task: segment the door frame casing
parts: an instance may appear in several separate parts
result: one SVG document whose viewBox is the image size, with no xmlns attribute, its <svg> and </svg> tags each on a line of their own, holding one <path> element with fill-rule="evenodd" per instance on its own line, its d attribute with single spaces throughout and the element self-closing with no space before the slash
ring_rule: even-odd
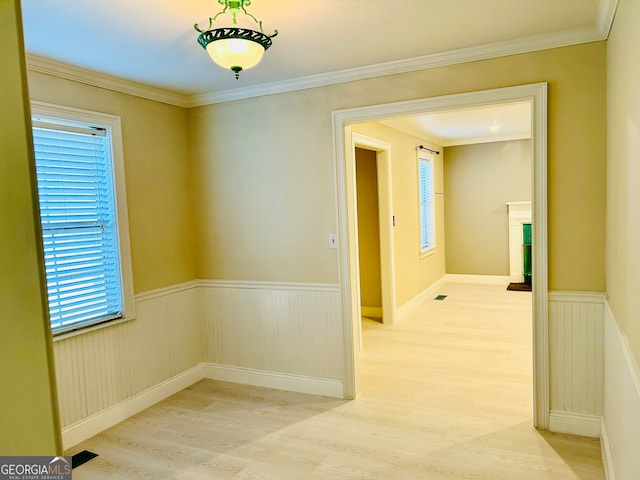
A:
<svg viewBox="0 0 640 480">
<path fill-rule="evenodd" d="M 379 230 L 381 279 L 381 285 L 383 318 L 383 324 L 391 325 L 395 323 L 396 304 L 395 287 L 395 265 L 393 227 L 393 206 L 391 156 L 391 146 L 389 142 L 355 132 L 351 136 L 352 151 L 355 159 L 355 147 L 373 150 L 376 154 Z M 349 196 L 358 196 L 355 192 L 348 192 Z M 358 286 L 359 284 L 359 266 L 358 268 Z M 361 338 L 356 342 L 361 345 Z M 357 216 L 357 204 L 355 213 Z"/>
<path fill-rule="evenodd" d="M 334 164 L 336 179 L 338 234 L 339 283 L 342 305 L 344 360 L 343 396 L 348 399 L 357 397 L 359 390 L 359 326 L 360 318 L 355 316 L 354 302 L 359 304 L 357 265 L 357 224 L 353 223 L 355 218 L 355 165 L 352 152 L 352 124 L 360 122 L 373 121 L 388 117 L 412 115 L 455 109 L 529 100 L 531 107 L 532 156 L 533 282 L 532 328 L 533 332 L 533 423 L 537 428 L 548 429 L 550 408 L 549 389 L 548 288 L 547 165 L 547 82 L 420 99 L 409 101 L 332 111 L 334 154 Z"/>
</svg>

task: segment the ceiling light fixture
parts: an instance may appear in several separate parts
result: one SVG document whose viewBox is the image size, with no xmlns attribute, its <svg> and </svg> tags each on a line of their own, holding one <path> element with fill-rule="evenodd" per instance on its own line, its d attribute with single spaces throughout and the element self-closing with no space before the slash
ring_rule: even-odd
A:
<svg viewBox="0 0 640 480">
<path fill-rule="evenodd" d="M 489 126 L 489 129 L 492 131 L 490 132 L 496 133 L 501 129 L 501 125 L 499 124 L 494 123 L 494 124 Z"/>
<path fill-rule="evenodd" d="M 251 6 L 251 0 L 218 0 L 218 3 L 224 6 L 223 10 L 218 13 L 213 17 L 209 18 L 209 27 L 206 31 L 195 24 L 194 28 L 199 32 L 198 43 L 205 48 L 215 63 L 234 72 L 238 80 L 240 71 L 250 68 L 259 63 L 264 53 L 272 44 L 272 38 L 279 34 L 276 29 L 273 34 L 268 35 L 263 32 L 262 21 L 258 21 L 256 17 L 246 11 L 246 7 Z M 259 31 L 246 28 L 238 27 L 237 16 L 241 11 L 259 26 Z M 232 15 L 232 27 L 213 28 L 213 24 L 217 18 L 228 12 Z"/>
</svg>

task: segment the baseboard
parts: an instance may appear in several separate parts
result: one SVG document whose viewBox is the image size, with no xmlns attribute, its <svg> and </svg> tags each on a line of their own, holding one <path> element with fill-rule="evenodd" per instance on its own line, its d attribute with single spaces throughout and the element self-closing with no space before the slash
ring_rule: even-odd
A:
<svg viewBox="0 0 640 480">
<path fill-rule="evenodd" d="M 204 363 L 203 368 L 204 378 L 215 380 L 276 389 L 331 397 L 338 398 L 343 398 L 343 382 L 338 380 L 307 377 L 298 375 L 229 366 L 210 363 Z"/>
<path fill-rule="evenodd" d="M 588 437 L 597 438 L 601 436 L 602 417 L 595 415 L 586 415 L 567 412 L 555 411 L 550 411 L 550 422 L 549 427 L 550 431 L 558 433 L 564 433 Z"/>
<path fill-rule="evenodd" d="M 343 398 L 343 381 L 309 377 L 219 365 L 208 363 L 202 363 L 129 398 L 69 426 L 62 429 L 63 449 L 68 449 L 102 432 L 205 378 L 242 384 L 338 398 Z"/>
<path fill-rule="evenodd" d="M 69 426 L 62 429 L 63 449 L 68 449 L 127 419 L 145 409 L 173 395 L 197 382 L 203 378 L 202 363 L 129 398 Z"/>
<path fill-rule="evenodd" d="M 503 285 L 507 286 L 510 282 L 510 278 L 508 275 L 504 276 L 494 275 L 481 275 L 459 274 L 446 274 L 444 279 L 448 282 L 469 283 L 477 284 L 498 285 Z"/>
<path fill-rule="evenodd" d="M 440 288 L 444 285 L 445 281 L 445 276 L 443 276 L 421 292 L 400 307 L 396 309 L 396 321 L 400 320 L 404 316 L 412 310 L 419 304 L 426 299 L 435 295 Z"/>
<path fill-rule="evenodd" d="M 615 472 L 613 467 L 613 463 L 609 441 L 606 429 L 606 423 L 604 419 L 602 420 L 600 440 L 601 446 L 601 454 L 604 468 L 605 472 L 605 476 L 606 480 L 615 480 Z"/>
<path fill-rule="evenodd" d="M 382 318 L 383 316 L 383 312 L 382 307 L 361 306 L 361 314 L 363 317 L 367 317 Z"/>
</svg>

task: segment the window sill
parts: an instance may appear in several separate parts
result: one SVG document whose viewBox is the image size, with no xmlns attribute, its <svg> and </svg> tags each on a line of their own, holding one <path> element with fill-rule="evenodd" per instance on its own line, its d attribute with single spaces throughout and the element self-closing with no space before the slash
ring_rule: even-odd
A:
<svg viewBox="0 0 640 480">
<path fill-rule="evenodd" d="M 89 326 L 85 328 L 82 328 L 59 334 L 60 335 L 53 335 L 52 339 L 54 343 L 71 338 L 77 336 L 87 334 L 99 330 L 107 328 L 121 324 L 130 321 L 137 319 L 135 316 L 130 316 L 132 317 L 121 318 L 104 322 L 99 324 Z"/>
<path fill-rule="evenodd" d="M 420 252 L 419 256 L 420 260 L 422 260 L 435 254 L 436 252 L 436 247 L 434 246 L 424 251 Z"/>
</svg>

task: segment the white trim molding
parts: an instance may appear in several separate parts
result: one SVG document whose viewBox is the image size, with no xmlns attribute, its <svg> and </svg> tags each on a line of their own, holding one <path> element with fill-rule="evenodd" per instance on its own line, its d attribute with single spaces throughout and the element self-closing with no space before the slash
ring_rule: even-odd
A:
<svg viewBox="0 0 640 480">
<path fill-rule="evenodd" d="M 528 101 L 531 105 L 533 158 L 532 166 L 533 235 L 533 325 L 534 373 L 534 425 L 543 429 L 548 429 L 549 413 L 548 294 L 547 176 L 547 83 L 524 85 L 378 105 L 332 111 L 336 203 L 338 211 L 338 234 L 339 240 L 338 257 L 341 292 L 344 347 L 344 381 L 346 398 L 356 398 L 359 387 L 359 361 L 357 353 L 357 318 L 353 313 L 358 291 L 354 279 L 358 276 L 353 267 L 357 261 L 356 237 L 353 232 L 353 199 L 349 194 L 354 170 L 353 159 L 348 154 L 351 137 L 351 124 L 359 122 L 376 121 L 382 118 L 426 113 L 434 111 L 516 101 Z"/>
<path fill-rule="evenodd" d="M 62 429 L 63 449 L 68 449 L 88 439 L 125 420 L 147 408 L 173 395 L 203 379 L 203 370 L 201 364 L 190 369 L 111 406 Z"/>
<path fill-rule="evenodd" d="M 201 282 L 199 279 L 190 281 L 170 286 L 142 292 L 135 294 L 135 301 L 140 302 L 152 300 L 162 297 L 182 292 L 196 288 L 200 286 Z"/>
<path fill-rule="evenodd" d="M 172 105 L 185 108 L 191 105 L 190 97 L 168 90 L 129 80 L 46 58 L 32 54 L 26 54 L 27 70 L 44 74 L 92 86 Z"/>
<path fill-rule="evenodd" d="M 471 47 L 389 62 L 313 75 L 248 87 L 237 88 L 195 95 L 187 95 L 98 72 L 27 53 L 27 67 L 29 71 L 37 72 L 89 85 L 181 107 L 188 108 L 268 95 L 325 86 L 353 81 L 481 60 L 599 41 L 607 39 L 615 16 L 618 0 L 600 0 L 596 24 L 592 26 Z"/>
<path fill-rule="evenodd" d="M 606 480 L 615 480 L 615 474 L 608 435 L 606 428 L 606 423 L 603 417 L 602 421 L 600 438 L 601 450 L 601 454 L 604 468 L 605 472 L 605 476 Z"/>
<path fill-rule="evenodd" d="M 339 292 L 339 286 L 335 284 L 309 283 L 302 282 L 298 283 L 275 282 L 259 281 L 216 280 L 200 279 L 198 282 L 199 286 L 209 288 L 224 288 L 243 289 L 260 290 L 264 289 L 273 290 L 303 291 L 326 292 Z"/>
<path fill-rule="evenodd" d="M 381 271 L 382 323 L 386 325 L 391 325 L 395 324 L 396 308 L 396 290 L 394 246 L 395 242 L 393 222 L 392 162 L 391 143 L 355 132 L 351 136 L 351 151 L 346 153 L 353 155 L 355 164 L 355 151 L 357 147 L 375 150 L 376 162 L 378 202 L 380 267 Z M 359 326 L 360 349 L 362 352 L 362 337 L 361 326 Z M 354 181 L 349 183 L 350 187 L 355 189 L 356 181 L 354 170 Z"/>
<path fill-rule="evenodd" d="M 204 378 L 221 381 L 289 391 L 338 398 L 343 398 L 343 382 L 336 380 L 310 377 L 298 375 L 267 371 L 249 368 L 245 368 L 209 363 L 202 364 Z"/>
<path fill-rule="evenodd" d="M 556 411 L 550 411 L 550 431 L 560 433 L 564 433 L 595 438 L 599 438 L 601 434 L 602 417 L 595 415 L 587 415 L 568 412 Z"/>
<path fill-rule="evenodd" d="M 549 291 L 549 301 L 552 302 L 578 303 L 601 304 L 605 305 L 605 294 L 601 292 L 563 291 Z"/>
<path fill-rule="evenodd" d="M 341 381 L 243 368 L 234 367 L 209 363 L 202 363 L 192 368 L 77 422 L 62 429 L 63 449 L 68 449 L 110 428 L 142 411 L 204 379 L 228 382 L 336 398 L 343 398 L 343 385 Z"/>
<path fill-rule="evenodd" d="M 600 35 L 603 40 L 608 39 L 613 23 L 618 4 L 618 0 L 600 0 L 600 2 L 596 25 Z"/>
<path fill-rule="evenodd" d="M 232 89 L 189 97 L 189 107 L 193 107 L 226 102 L 243 99 L 319 87 L 389 75 L 409 72 L 476 61 L 513 55 L 598 41 L 606 39 L 595 26 L 593 26 L 501 42 L 482 45 L 406 59 L 308 76 L 249 87 Z"/>
</svg>

